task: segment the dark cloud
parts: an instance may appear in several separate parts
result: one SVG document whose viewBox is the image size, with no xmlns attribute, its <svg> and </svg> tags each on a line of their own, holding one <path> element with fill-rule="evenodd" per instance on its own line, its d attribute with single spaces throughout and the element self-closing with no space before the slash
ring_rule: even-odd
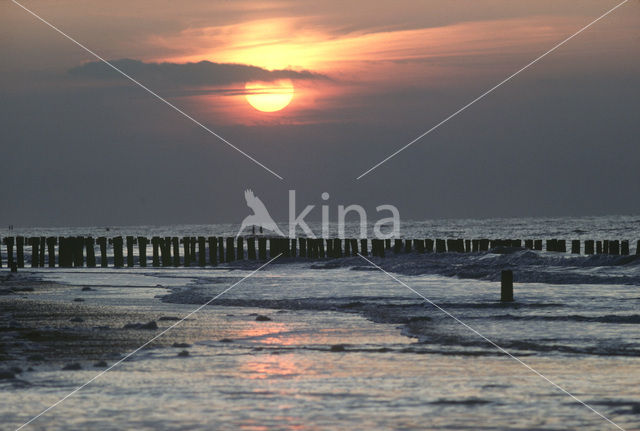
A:
<svg viewBox="0 0 640 431">
<path fill-rule="evenodd" d="M 328 76 L 306 70 L 293 70 L 287 69 L 271 70 L 249 65 L 203 61 L 196 63 L 159 63 L 145 62 L 133 59 L 120 59 L 109 62 L 131 76 L 143 82 L 166 86 L 181 87 L 219 86 L 243 83 L 250 81 L 274 81 L 282 79 L 303 80 L 328 80 Z M 121 79 L 121 75 L 101 61 L 93 61 L 70 69 L 68 73 L 73 76 L 93 80 L 111 81 Z"/>
</svg>

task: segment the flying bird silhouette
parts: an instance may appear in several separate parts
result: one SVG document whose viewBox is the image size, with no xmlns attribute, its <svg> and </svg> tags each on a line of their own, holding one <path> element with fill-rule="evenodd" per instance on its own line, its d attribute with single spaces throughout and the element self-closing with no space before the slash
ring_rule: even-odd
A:
<svg viewBox="0 0 640 431">
<path fill-rule="evenodd" d="M 263 202 L 255 195 L 251 189 L 247 189 L 244 194 L 248 206 L 253 212 L 253 214 L 246 217 L 243 221 L 236 237 L 237 238 L 244 230 L 246 228 L 250 226 L 258 226 L 276 233 L 282 236 L 285 236 L 273 220 Z"/>
</svg>

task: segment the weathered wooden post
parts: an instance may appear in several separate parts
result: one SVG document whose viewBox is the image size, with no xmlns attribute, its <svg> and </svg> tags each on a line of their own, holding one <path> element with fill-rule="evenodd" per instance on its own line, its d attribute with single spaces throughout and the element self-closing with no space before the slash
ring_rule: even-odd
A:
<svg viewBox="0 0 640 431">
<path fill-rule="evenodd" d="M 387 250 L 391 250 L 391 240 L 392 239 L 388 238 L 384 240 L 384 248 Z"/>
<path fill-rule="evenodd" d="M 351 255 L 351 242 L 350 240 L 345 238 L 344 243 L 344 256 L 347 257 Z"/>
<path fill-rule="evenodd" d="M 114 266 L 117 268 L 123 267 L 124 263 L 123 252 L 123 238 L 120 236 L 113 238 L 114 258 Z M 157 247 L 157 241 L 156 244 Z"/>
<path fill-rule="evenodd" d="M 405 253 L 409 253 L 412 251 L 413 245 L 412 240 L 410 239 L 405 239 L 404 242 L 404 251 Z"/>
<path fill-rule="evenodd" d="M 619 241 L 617 240 L 610 240 L 609 243 L 609 254 L 614 255 L 619 255 Z"/>
<path fill-rule="evenodd" d="M 172 252 L 173 264 L 174 267 L 178 267 L 181 265 L 180 254 L 180 244 L 179 237 L 171 237 Z"/>
<path fill-rule="evenodd" d="M 257 256 L 256 257 L 255 237 L 248 237 L 247 240 L 247 258 L 250 260 L 256 260 Z M 302 247 L 302 242 L 301 244 L 301 249 Z"/>
<path fill-rule="evenodd" d="M 610 241 L 608 240 L 604 240 L 603 243 L 603 254 L 609 254 L 610 250 Z"/>
<path fill-rule="evenodd" d="M 126 236 L 127 260 L 126 258 L 127 263 L 127 267 L 133 267 L 134 265 L 134 237 L 132 236 Z"/>
<path fill-rule="evenodd" d="M 219 262 L 221 263 L 225 262 L 225 254 L 224 243 L 224 239 L 221 235 L 219 238 L 218 236 L 218 254 Z"/>
<path fill-rule="evenodd" d="M 580 254 L 581 252 L 581 241 L 579 240 L 572 240 L 572 254 Z"/>
<path fill-rule="evenodd" d="M 594 253 L 594 240 L 585 240 L 584 244 L 585 250 L 585 254 L 588 255 L 593 255 Z"/>
<path fill-rule="evenodd" d="M 171 246 L 171 237 L 160 238 L 159 245 L 160 245 L 161 261 L 163 267 L 168 267 L 172 265 Z"/>
<path fill-rule="evenodd" d="M 365 238 L 361 238 L 360 241 L 360 249 L 359 253 L 364 256 L 367 256 L 368 254 L 368 240 Z"/>
<path fill-rule="evenodd" d="M 195 263 L 196 261 L 196 247 L 197 241 L 196 237 L 190 237 L 190 261 L 191 263 Z"/>
<path fill-rule="evenodd" d="M 394 240 L 393 249 L 394 254 L 400 254 L 403 248 L 403 240 L 399 238 L 397 238 Z"/>
<path fill-rule="evenodd" d="M 24 237 L 20 236 L 16 236 L 16 247 L 17 263 L 17 267 L 19 268 L 23 268 L 24 266 Z"/>
<path fill-rule="evenodd" d="M 57 243 L 57 238 L 55 237 L 47 237 L 46 240 L 48 251 L 48 266 L 52 268 L 54 268 L 56 265 L 55 247 Z"/>
<path fill-rule="evenodd" d="M 526 239 L 524 242 L 524 247 L 531 250 L 534 249 L 534 243 L 532 239 Z"/>
<path fill-rule="evenodd" d="M 202 267 L 206 266 L 206 238 L 201 236 L 200 235 L 197 239 L 198 243 L 198 254 L 199 266 Z"/>
<path fill-rule="evenodd" d="M 234 239 L 233 237 L 228 237 L 226 240 L 226 262 L 231 262 L 235 260 Z"/>
<path fill-rule="evenodd" d="M 108 267 L 107 246 L 107 238 L 105 237 L 98 237 L 97 240 L 96 240 L 100 248 L 100 261 L 101 267 L 105 268 Z"/>
<path fill-rule="evenodd" d="M 558 251 L 563 253 L 567 251 L 566 246 L 566 240 L 562 239 L 564 240 L 558 240 L 557 244 L 558 246 Z"/>
<path fill-rule="evenodd" d="M 45 267 L 45 256 L 46 238 L 44 237 L 40 237 L 39 256 L 39 266 L 41 267 Z M 1 257 L 0 260 L 1 262 Z"/>
<path fill-rule="evenodd" d="M 546 249 L 548 252 L 552 252 L 557 251 L 557 240 L 555 239 L 547 239 L 546 244 Z"/>
<path fill-rule="evenodd" d="M 209 261 L 212 266 L 217 266 L 217 238 L 215 237 L 208 237 L 209 255 Z"/>
<path fill-rule="evenodd" d="M 472 252 L 472 245 L 471 240 L 465 240 L 465 252 L 470 253 L 468 252 Z"/>
<path fill-rule="evenodd" d="M 95 243 L 94 238 L 90 236 L 85 238 L 86 257 L 87 267 L 90 268 L 96 268 L 95 247 L 94 249 Z"/>
<path fill-rule="evenodd" d="M 446 252 L 446 243 L 444 239 L 436 239 L 435 241 L 435 245 L 436 253 L 442 253 Z"/>
<path fill-rule="evenodd" d="M 488 251 L 489 249 L 489 240 L 485 238 L 479 240 L 479 245 L 480 251 Z"/>
<path fill-rule="evenodd" d="M 155 236 L 151 238 L 152 250 L 152 266 L 154 267 L 158 267 L 160 266 L 159 245 L 160 238 L 156 236 Z"/>
<path fill-rule="evenodd" d="M 137 238 L 138 252 L 139 257 L 138 255 L 139 266 L 142 267 L 146 267 L 147 265 L 147 257 L 146 252 L 147 248 L 148 240 L 146 237 L 142 236 L 138 236 Z"/>
<path fill-rule="evenodd" d="M 351 238 L 350 241 L 351 247 L 350 245 L 351 251 L 351 255 L 353 256 L 357 256 L 359 252 L 358 247 L 358 240 L 355 238 Z"/>
<path fill-rule="evenodd" d="M 480 241 L 477 239 L 473 239 L 471 240 L 472 248 L 472 252 L 479 252 L 480 250 Z"/>
<path fill-rule="evenodd" d="M 540 238 L 539 240 L 534 240 L 534 249 L 538 251 L 542 251 L 543 249 L 543 242 Z"/>
<path fill-rule="evenodd" d="M 58 237 L 58 267 L 62 268 L 63 267 L 67 267 L 67 243 L 65 238 L 61 236 L 62 237 Z"/>
<path fill-rule="evenodd" d="M 640 240 L 637 241 L 636 251 L 636 255 L 640 255 Z"/>
<path fill-rule="evenodd" d="M 432 253 L 434 249 L 434 240 L 432 239 L 425 239 L 425 251 L 428 253 Z"/>
<path fill-rule="evenodd" d="M 30 243 L 32 249 L 31 258 L 31 267 L 36 269 L 39 265 L 40 242 L 40 241 L 39 237 L 33 237 L 28 240 Z"/>
<path fill-rule="evenodd" d="M 318 248 L 319 246 L 318 254 L 319 258 L 320 258 L 324 259 L 326 255 L 325 254 L 324 241 L 321 240 L 323 239 L 318 239 Z"/>
<path fill-rule="evenodd" d="M 184 265 L 185 267 L 189 267 L 191 262 L 191 247 L 190 245 L 191 241 L 190 237 L 184 236 L 182 242 L 183 242 L 184 258 Z"/>
<path fill-rule="evenodd" d="M 79 236 L 72 239 L 73 243 L 74 257 L 74 267 L 84 267 L 84 259 L 85 241 L 84 237 Z"/>
<path fill-rule="evenodd" d="M 307 252 L 307 239 L 305 238 L 300 237 L 299 239 L 298 237 L 299 251 L 299 256 L 304 258 L 308 257 Z"/>
<path fill-rule="evenodd" d="M 621 247 L 620 254 L 623 255 L 629 255 L 629 241 L 627 240 L 622 240 L 620 246 Z"/>
<path fill-rule="evenodd" d="M 513 289 L 513 272 L 510 270 L 502 270 L 501 275 L 501 302 L 514 302 Z"/>
<path fill-rule="evenodd" d="M 603 243 L 601 240 L 597 240 L 599 241 L 596 241 L 596 254 L 603 254 Z"/>
<path fill-rule="evenodd" d="M 241 235 L 237 238 L 236 245 L 236 259 L 239 260 L 244 260 L 244 239 Z"/>
</svg>

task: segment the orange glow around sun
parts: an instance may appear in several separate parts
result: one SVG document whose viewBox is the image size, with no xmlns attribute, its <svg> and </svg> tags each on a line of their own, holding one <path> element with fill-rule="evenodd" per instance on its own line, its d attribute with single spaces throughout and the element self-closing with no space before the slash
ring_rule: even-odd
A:
<svg viewBox="0 0 640 431">
<path fill-rule="evenodd" d="M 284 109 L 292 100 L 294 93 L 294 88 L 291 80 L 280 80 L 272 82 L 250 82 L 246 83 L 245 88 L 246 93 L 245 96 L 250 105 L 256 109 L 263 112 L 274 112 Z"/>
</svg>

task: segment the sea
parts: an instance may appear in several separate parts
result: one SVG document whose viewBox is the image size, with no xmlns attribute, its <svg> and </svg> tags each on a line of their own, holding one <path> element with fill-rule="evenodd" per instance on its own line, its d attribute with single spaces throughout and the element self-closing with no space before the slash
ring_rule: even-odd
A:
<svg viewBox="0 0 640 431">
<path fill-rule="evenodd" d="M 106 310 L 133 309 L 184 315 L 194 334 L 188 357 L 179 357 L 173 347 L 144 348 L 28 424 L 24 429 L 249 430 L 589 430 L 640 430 L 640 259 L 635 246 L 640 237 L 640 216 L 634 215 L 588 217 L 487 219 L 406 221 L 401 224 L 402 238 L 481 238 L 630 240 L 630 256 L 583 255 L 511 248 L 474 253 L 389 254 L 384 258 L 349 257 L 311 261 L 280 257 L 255 273 L 259 263 L 245 261 L 204 268 L 24 268 L 33 276 L 67 286 L 38 294 L 38 300 L 69 301 L 81 287 L 92 287 L 85 300 Z M 0 380 L 0 429 L 15 429 L 97 375 L 102 370 L 88 367 L 72 372 L 43 367 L 20 377 L 29 383 L 18 386 Z M 11 235 L 40 236 L 86 235 L 235 236 L 238 224 L 205 225 L 0 229 L 0 238 Z M 500 303 L 500 272 L 505 269 L 514 271 L 514 303 Z M 347 225 L 347 237 L 359 237 L 359 225 Z M 194 315 L 188 313 L 211 301 Z"/>
</svg>

